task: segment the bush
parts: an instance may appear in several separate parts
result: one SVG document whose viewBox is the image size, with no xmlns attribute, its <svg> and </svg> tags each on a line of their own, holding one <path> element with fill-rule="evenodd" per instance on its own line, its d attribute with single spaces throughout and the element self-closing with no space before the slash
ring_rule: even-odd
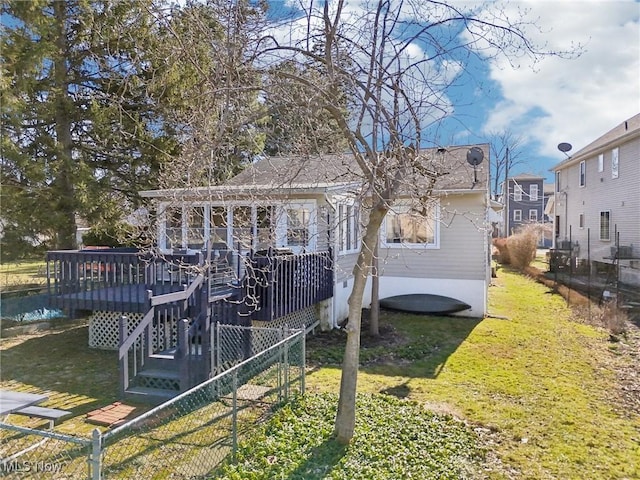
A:
<svg viewBox="0 0 640 480">
<path fill-rule="evenodd" d="M 497 253 L 497 257 L 496 259 L 500 264 L 507 265 L 511 263 L 511 261 L 507 244 L 507 238 L 493 238 L 493 245 Z"/>
<path fill-rule="evenodd" d="M 538 236 L 534 230 L 524 228 L 521 232 L 507 238 L 507 248 L 512 265 L 517 268 L 522 269 L 530 265 L 531 262 L 535 259 L 536 253 Z"/>
</svg>

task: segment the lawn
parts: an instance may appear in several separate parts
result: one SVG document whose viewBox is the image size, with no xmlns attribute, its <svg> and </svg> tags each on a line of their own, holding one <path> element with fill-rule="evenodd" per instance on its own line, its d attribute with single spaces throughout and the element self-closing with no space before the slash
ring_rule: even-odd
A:
<svg viewBox="0 0 640 480">
<path fill-rule="evenodd" d="M 633 355 L 616 354 L 620 349 L 610 344 L 608 331 L 579 322 L 561 297 L 551 293 L 547 288 L 517 273 L 502 269 L 490 291 L 491 318 L 482 320 L 424 317 L 405 314 L 385 314 L 385 339 L 374 341 L 364 338 L 359 388 L 362 394 L 389 394 L 416 402 L 439 414 L 452 415 L 465 423 L 476 433 L 478 445 L 488 450 L 474 478 L 581 479 L 640 479 L 640 410 L 631 411 L 624 401 L 615 371 L 637 361 Z M 247 453 L 258 448 L 269 458 L 294 457 L 299 462 L 312 464 L 306 471 L 332 472 L 330 474 L 294 478 L 341 478 L 341 465 L 359 461 L 366 463 L 377 457 L 365 457 L 355 448 L 346 450 L 339 456 L 331 456 L 330 428 L 325 421 L 316 434 L 328 441 L 321 447 L 306 447 L 306 457 L 298 452 L 304 445 L 279 442 L 280 436 L 272 432 L 269 438 L 279 447 L 265 452 L 265 439 L 251 441 L 243 447 Z M 343 340 L 336 331 L 310 338 L 308 348 L 313 368 L 307 379 L 308 392 L 337 392 L 340 379 L 339 363 Z M 395 459 L 403 441 L 410 450 L 414 438 L 402 431 L 413 418 L 397 423 L 386 413 L 386 424 L 376 433 L 386 439 L 387 445 L 378 447 Z M 404 478 L 428 478 L 419 469 L 419 458 L 411 452 Z M 296 429 L 298 416 L 288 416 L 284 430 Z M 238 475 L 227 478 L 241 478 L 256 468 L 249 461 Z M 283 461 L 283 469 L 268 472 L 272 477 L 288 478 Z M 329 458 L 333 465 L 310 461 L 312 457 Z M 356 440 L 368 432 L 356 430 Z M 400 478 L 383 474 L 375 478 Z M 440 440 L 446 444 L 450 433 Z M 246 478 L 270 478 L 258 475 Z"/>
<path fill-rule="evenodd" d="M 612 345 L 607 331 L 581 322 L 561 298 L 543 286 L 515 272 L 502 269 L 490 290 L 490 317 L 483 320 L 429 317 L 384 312 L 381 340 L 363 338 L 362 366 L 359 378 L 360 406 L 355 441 L 349 448 L 340 448 L 330 438 L 340 374 L 339 366 L 344 338 L 340 330 L 319 334 L 308 339 L 307 397 L 277 412 L 274 420 L 241 445 L 238 465 L 228 467 L 223 476 L 230 478 L 422 478 L 557 479 L 640 479 L 640 410 L 624 400 L 624 393 L 634 395 L 633 384 L 625 393 L 615 372 L 637 364 L 637 350 L 631 342 L 637 332 Z M 61 431 L 87 434 L 92 427 L 83 422 L 82 413 L 114 401 L 118 395 L 115 353 L 88 349 L 86 325 L 58 323 L 51 331 L 0 340 L 1 387 L 52 392 L 49 406 L 73 410 L 75 416 L 58 427 Z M 424 474 L 431 463 L 433 472 L 445 464 L 451 476 Z M 468 462 L 477 464 L 472 468 L 463 468 Z M 259 469 L 251 460 L 262 460 Z"/>
<path fill-rule="evenodd" d="M 0 264 L 0 291 L 4 292 L 12 290 L 21 290 L 43 286 L 46 282 L 46 263 L 42 260 L 24 260 L 16 262 L 8 262 Z"/>
</svg>

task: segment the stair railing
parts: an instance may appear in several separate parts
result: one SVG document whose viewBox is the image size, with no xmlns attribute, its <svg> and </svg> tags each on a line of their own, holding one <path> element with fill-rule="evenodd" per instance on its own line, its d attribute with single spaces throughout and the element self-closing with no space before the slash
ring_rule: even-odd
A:
<svg viewBox="0 0 640 480">
<path fill-rule="evenodd" d="M 185 312 L 187 304 L 196 291 L 200 291 L 204 278 L 203 274 L 198 274 L 187 288 L 182 291 L 154 296 L 149 289 L 148 294 L 148 301 L 149 309 L 140 322 L 130 334 L 128 334 L 128 320 L 126 316 L 121 316 L 119 325 L 120 343 L 118 351 L 120 386 L 120 393 L 123 397 L 132 380 L 148 361 L 149 357 L 153 354 L 153 325 L 156 314 L 156 307 L 177 302 L 184 302 L 180 311 Z"/>
</svg>

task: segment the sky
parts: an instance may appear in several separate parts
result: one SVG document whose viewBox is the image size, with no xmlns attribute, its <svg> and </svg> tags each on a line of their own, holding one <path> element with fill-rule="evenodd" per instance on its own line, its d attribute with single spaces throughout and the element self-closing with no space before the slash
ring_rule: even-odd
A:
<svg viewBox="0 0 640 480">
<path fill-rule="evenodd" d="M 528 36 L 547 51 L 565 51 L 575 47 L 579 53 L 567 58 L 549 55 L 532 67 L 526 63 L 511 62 L 503 57 L 473 60 L 472 81 L 462 79 L 447 91 L 452 109 L 439 131 L 443 141 L 460 144 L 483 143 L 489 141 L 492 132 L 507 131 L 523 139 L 522 152 L 523 163 L 515 167 L 513 173 L 532 173 L 553 181 L 552 167 L 566 158 L 557 148 L 558 143 L 567 142 L 574 147 L 569 153 L 576 152 L 627 119 L 640 112 L 640 2 L 615 0 L 520 0 L 506 3 L 506 13 L 528 10 L 527 16 L 538 28 L 527 28 Z M 351 0 L 350 8 L 366 8 L 367 0 Z M 284 0 L 293 9 L 300 0 Z M 462 7 L 462 1 L 452 0 L 453 5 Z"/>
</svg>

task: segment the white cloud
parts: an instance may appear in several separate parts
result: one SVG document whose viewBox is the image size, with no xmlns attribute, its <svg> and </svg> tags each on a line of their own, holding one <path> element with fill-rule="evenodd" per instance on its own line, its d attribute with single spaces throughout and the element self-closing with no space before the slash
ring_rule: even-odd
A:
<svg viewBox="0 0 640 480">
<path fill-rule="evenodd" d="M 558 157 L 557 144 L 563 141 L 571 143 L 576 151 L 628 118 L 640 112 L 640 4 L 632 1 L 584 1 L 519 2 L 509 8 L 525 6 L 531 8 L 531 17 L 539 17 L 537 24 L 543 29 L 542 33 L 531 32 L 532 38 L 539 42 L 546 42 L 548 50 L 565 49 L 579 43 L 584 45 L 584 53 L 576 59 L 564 59 L 557 57 L 545 57 L 537 66 L 537 72 L 525 67 L 514 69 L 505 60 L 491 61 L 490 77 L 500 85 L 504 99 L 491 110 L 485 127 L 486 131 L 505 129 L 513 130 L 540 144 L 539 154 Z"/>
</svg>

